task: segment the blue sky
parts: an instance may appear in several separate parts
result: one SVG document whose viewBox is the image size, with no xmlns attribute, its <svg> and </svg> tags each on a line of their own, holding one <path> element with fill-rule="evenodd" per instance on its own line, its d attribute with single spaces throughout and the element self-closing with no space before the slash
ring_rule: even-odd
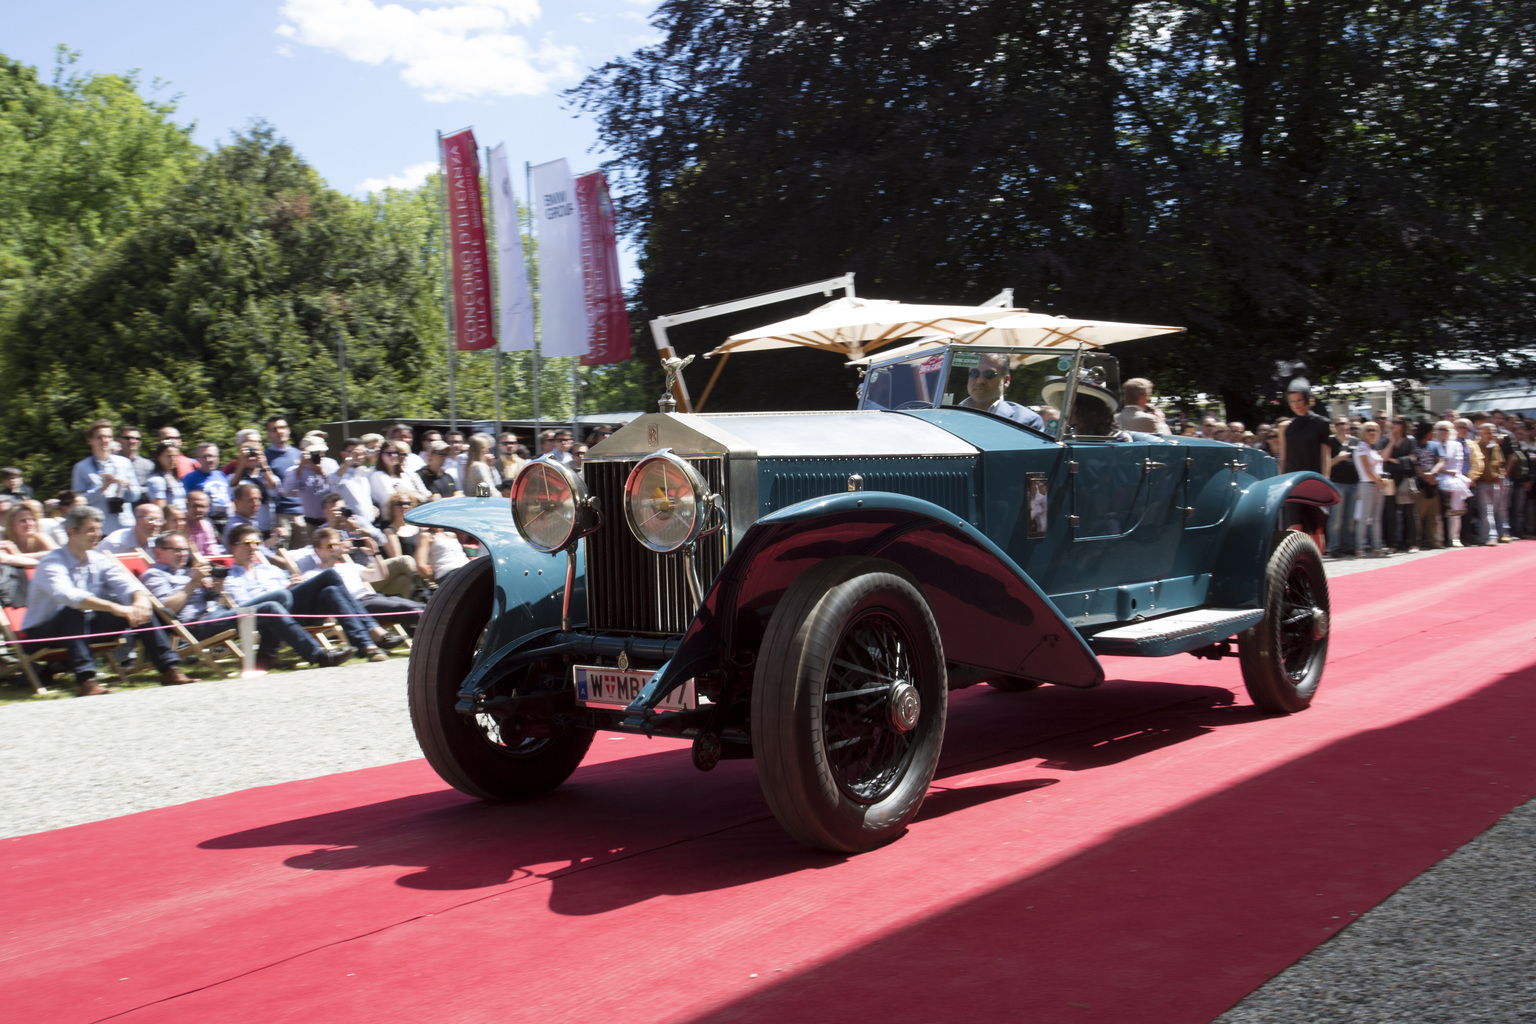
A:
<svg viewBox="0 0 1536 1024">
<path fill-rule="evenodd" d="M 506 141 L 512 166 L 566 157 L 575 173 L 592 168 L 607 154 L 597 151 L 595 127 L 589 116 L 565 107 L 560 92 L 580 80 L 586 70 L 656 39 L 649 22 L 657 0 L 139 0 L 50 0 L 46 3 L 9 4 L 0 32 L 0 51 L 49 75 L 58 43 L 80 52 L 80 69 L 107 72 L 138 70 L 146 93 L 155 79 L 163 80 L 162 99 L 179 93 L 177 120 L 196 123 L 196 141 L 210 147 L 259 118 L 267 120 L 337 189 L 356 194 L 385 183 L 412 184 L 435 165 L 435 132 L 473 125 L 481 147 Z M 633 263 L 626 258 L 625 277 L 633 277 Z"/>
</svg>

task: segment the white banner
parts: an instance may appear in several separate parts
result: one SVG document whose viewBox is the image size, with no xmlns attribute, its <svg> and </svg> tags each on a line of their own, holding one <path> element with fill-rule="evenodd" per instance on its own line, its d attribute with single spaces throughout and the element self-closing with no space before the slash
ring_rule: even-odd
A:
<svg viewBox="0 0 1536 1024">
<path fill-rule="evenodd" d="M 490 197 L 497 255 L 496 277 L 500 320 L 500 348 L 505 351 L 532 350 L 534 346 L 534 317 L 515 198 L 508 167 L 505 146 L 501 144 L 492 149 L 489 157 Z"/>
<path fill-rule="evenodd" d="M 537 243 L 542 330 L 541 351 L 545 357 L 585 355 L 588 347 L 584 276 L 581 258 L 581 242 L 575 184 L 565 160 L 561 159 L 534 166 L 533 171 L 533 202 L 538 225 Z"/>
</svg>

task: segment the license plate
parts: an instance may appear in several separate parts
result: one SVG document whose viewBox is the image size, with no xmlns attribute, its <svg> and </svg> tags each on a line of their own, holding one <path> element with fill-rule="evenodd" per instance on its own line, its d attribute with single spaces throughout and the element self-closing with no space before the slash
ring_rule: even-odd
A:
<svg viewBox="0 0 1536 1024">
<path fill-rule="evenodd" d="M 573 671 L 576 703 L 591 707 L 622 709 L 635 699 L 653 676 L 654 672 L 626 671 L 596 666 L 575 666 Z M 694 680 L 690 679 L 671 691 L 657 706 L 657 710 L 694 710 L 698 706 Z"/>
</svg>

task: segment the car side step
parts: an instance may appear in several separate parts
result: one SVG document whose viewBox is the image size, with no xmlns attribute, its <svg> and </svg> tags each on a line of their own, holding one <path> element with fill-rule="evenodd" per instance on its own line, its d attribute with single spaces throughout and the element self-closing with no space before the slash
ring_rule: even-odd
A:
<svg viewBox="0 0 1536 1024">
<path fill-rule="evenodd" d="M 1159 657 L 1188 652 L 1231 637 L 1259 621 L 1264 615 L 1263 609 L 1224 609 L 1206 608 L 1183 612 L 1112 628 L 1089 637 L 1088 642 L 1093 652 L 1103 655 Z"/>
</svg>

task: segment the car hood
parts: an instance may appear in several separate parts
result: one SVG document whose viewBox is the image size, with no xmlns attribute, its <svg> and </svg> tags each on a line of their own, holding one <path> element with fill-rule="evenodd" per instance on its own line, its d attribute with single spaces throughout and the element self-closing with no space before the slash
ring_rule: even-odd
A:
<svg viewBox="0 0 1536 1024">
<path fill-rule="evenodd" d="M 594 460 L 639 457 L 667 447 L 681 453 L 716 453 L 765 458 L 926 455 L 975 455 L 979 449 L 936 424 L 915 417 L 880 411 L 834 411 L 788 413 L 648 414 L 635 419 L 592 449 L 587 457 Z"/>
</svg>

